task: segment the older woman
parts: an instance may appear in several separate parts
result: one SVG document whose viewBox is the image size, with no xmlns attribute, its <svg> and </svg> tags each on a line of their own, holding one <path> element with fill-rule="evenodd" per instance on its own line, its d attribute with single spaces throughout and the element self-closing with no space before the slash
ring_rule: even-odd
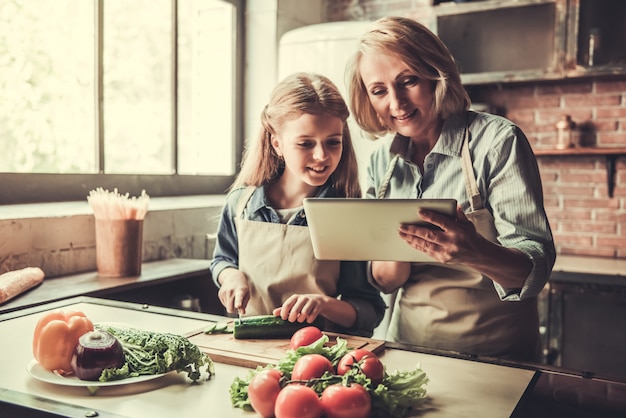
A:
<svg viewBox="0 0 626 418">
<path fill-rule="evenodd" d="M 438 262 L 424 263 L 371 261 L 371 282 L 387 293 L 398 292 L 386 339 L 400 342 L 482 356 L 494 356 L 527 361 L 537 360 L 539 353 L 539 333 L 537 297 L 547 280 L 555 260 L 554 242 L 543 205 L 542 187 L 536 161 L 527 139 L 519 127 L 503 117 L 469 110 L 470 100 L 461 83 L 460 75 L 453 58 L 441 40 L 421 24 L 406 18 L 391 17 L 378 20 L 361 38 L 358 49 L 348 67 L 351 112 L 361 128 L 377 137 L 385 137 L 370 158 L 366 196 L 370 198 L 455 198 L 459 204 L 455 219 L 424 210 L 420 216 L 439 228 L 402 225 L 398 234 L 409 245 L 432 256 Z"/>
</svg>

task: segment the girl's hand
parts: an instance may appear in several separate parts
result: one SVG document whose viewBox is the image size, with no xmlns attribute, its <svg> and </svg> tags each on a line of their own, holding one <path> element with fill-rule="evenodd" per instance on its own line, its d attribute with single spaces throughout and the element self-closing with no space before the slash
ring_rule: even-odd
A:
<svg viewBox="0 0 626 418">
<path fill-rule="evenodd" d="M 247 278 L 243 272 L 233 268 L 227 268 L 220 273 L 219 279 L 221 286 L 218 292 L 218 296 L 228 313 L 236 313 L 245 314 L 245 309 L 250 298 L 250 291 Z"/>
<path fill-rule="evenodd" d="M 295 294 L 287 298 L 281 307 L 279 307 L 273 310 L 273 314 L 291 322 L 306 322 L 311 323 L 315 321 L 315 320 L 321 312 L 329 297 L 321 294 Z"/>
<path fill-rule="evenodd" d="M 474 226 L 468 219 L 461 208 L 457 206 L 457 218 L 453 219 L 432 211 L 420 210 L 419 214 L 426 221 L 440 229 L 413 225 L 401 225 L 399 232 L 400 237 L 413 247 L 427 254 L 442 263 L 464 263 L 472 260 L 479 251 L 481 245 L 485 239 L 479 235 Z"/>
</svg>

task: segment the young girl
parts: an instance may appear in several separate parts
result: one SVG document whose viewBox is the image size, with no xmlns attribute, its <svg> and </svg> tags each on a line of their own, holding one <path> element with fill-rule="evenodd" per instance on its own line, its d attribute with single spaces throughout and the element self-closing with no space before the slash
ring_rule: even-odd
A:
<svg viewBox="0 0 626 418">
<path fill-rule="evenodd" d="M 243 315 L 274 314 L 292 322 L 321 322 L 324 328 L 354 334 L 370 336 L 383 317 L 385 306 L 379 292 L 368 283 L 364 262 L 319 261 L 314 257 L 302 201 L 308 197 L 361 197 L 356 160 L 347 123 L 349 112 L 347 106 L 335 85 L 325 76 L 307 73 L 297 73 L 288 77 L 276 86 L 261 115 L 262 129 L 257 139 L 245 152 L 241 170 L 228 195 L 219 226 L 211 271 L 219 290 L 218 296 L 228 312 Z"/>
</svg>

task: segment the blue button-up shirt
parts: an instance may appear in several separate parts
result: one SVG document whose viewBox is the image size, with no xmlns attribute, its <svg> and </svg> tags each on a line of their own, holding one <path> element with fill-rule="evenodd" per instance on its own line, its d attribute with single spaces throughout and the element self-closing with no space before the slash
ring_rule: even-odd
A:
<svg viewBox="0 0 626 418">
<path fill-rule="evenodd" d="M 353 327 L 339 331 L 358 335 L 371 336 L 375 327 L 381 322 L 386 307 L 378 291 L 367 280 L 367 262 L 343 261 L 340 264 L 340 275 L 337 285 L 337 295 L 330 295 L 339 297 L 353 306 L 357 312 L 357 320 Z M 236 210 L 241 195 L 246 188 L 240 188 L 230 192 L 222 212 L 217 234 L 216 244 L 210 268 L 214 280 L 219 288 L 217 278 L 223 269 L 230 267 L 238 269 L 238 237 L 235 222 Z M 254 221 L 280 223 L 280 218 L 274 208 L 270 206 L 263 187 L 258 187 L 254 192 L 249 200 L 243 215 L 245 219 Z M 306 215 L 303 208 L 289 222 L 289 224 L 307 227 Z M 326 185 L 316 197 L 336 197 L 331 188 Z"/>
<path fill-rule="evenodd" d="M 556 256 L 552 235 L 543 204 L 542 186 L 537 164 L 531 147 L 522 131 L 510 121 L 502 117 L 485 113 L 469 112 L 469 148 L 477 184 L 485 206 L 493 214 L 499 242 L 505 247 L 518 249 L 530 259 L 533 267 L 522 289 L 505 289 L 496 283 L 495 287 L 502 299 L 514 301 L 537 295 L 543 288 L 551 272 Z M 376 198 L 391 159 L 398 154 L 399 158 L 389 183 L 386 198 L 452 198 L 457 200 L 466 213 L 471 209 L 465 186 L 461 155 L 466 119 L 464 114 L 450 117 L 445 121 L 440 137 L 431 151 L 424 159 L 423 172 L 409 159 L 413 145 L 408 138 L 397 135 L 383 138 L 379 147 L 372 153 L 368 170 L 368 186 L 365 197 Z"/>
</svg>

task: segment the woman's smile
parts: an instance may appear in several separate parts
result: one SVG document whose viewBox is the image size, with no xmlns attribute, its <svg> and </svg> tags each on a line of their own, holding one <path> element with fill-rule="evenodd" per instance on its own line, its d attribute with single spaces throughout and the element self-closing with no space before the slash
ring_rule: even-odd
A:
<svg viewBox="0 0 626 418">
<path fill-rule="evenodd" d="M 407 113 L 400 115 L 398 115 L 392 116 L 392 118 L 400 122 L 406 121 L 407 120 L 411 118 L 416 114 L 417 110 L 418 109 L 414 109 L 414 110 L 407 114 Z"/>
</svg>

